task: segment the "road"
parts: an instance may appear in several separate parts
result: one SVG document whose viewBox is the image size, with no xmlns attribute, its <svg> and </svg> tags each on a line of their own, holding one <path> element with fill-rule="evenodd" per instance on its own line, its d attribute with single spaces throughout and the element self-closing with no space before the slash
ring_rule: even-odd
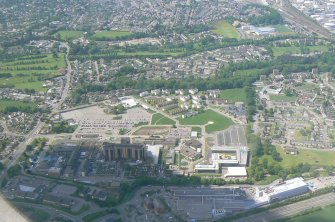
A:
<svg viewBox="0 0 335 222">
<path fill-rule="evenodd" d="M 39 120 L 38 121 L 36 125 L 25 137 L 24 141 L 19 144 L 15 150 L 10 161 L 2 172 L 0 176 L 0 180 L 2 180 L 5 175 L 7 174 L 7 170 L 15 164 L 16 164 L 21 155 L 23 154 L 26 148 L 26 146 L 32 142 L 33 138 L 37 137 L 42 128 L 44 124 L 44 123 Z M 70 48 L 67 44 L 63 44 L 66 46 L 67 50 L 65 57 L 66 62 L 67 66 L 66 81 L 62 94 L 61 98 L 58 103 L 54 106 L 51 112 L 51 116 L 57 113 L 61 107 L 65 100 L 69 92 L 70 85 L 71 79 L 71 73 L 72 71 L 70 62 L 68 58 L 70 50 Z"/>
<path fill-rule="evenodd" d="M 310 209 L 318 207 L 324 207 L 335 203 L 335 193 L 329 193 L 323 195 L 306 200 L 295 203 L 285 206 L 265 211 L 265 212 L 260 213 L 236 220 L 233 222 L 256 222 L 254 221 L 268 222 L 293 216 Z"/>
</svg>

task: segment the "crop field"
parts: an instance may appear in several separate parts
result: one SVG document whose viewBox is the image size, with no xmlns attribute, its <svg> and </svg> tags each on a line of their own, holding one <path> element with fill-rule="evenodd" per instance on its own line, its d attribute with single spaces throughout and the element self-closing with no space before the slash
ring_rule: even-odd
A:
<svg viewBox="0 0 335 222">
<path fill-rule="evenodd" d="M 232 125 L 233 125 L 233 121 L 231 119 L 224 116 L 212 110 L 209 109 L 205 111 L 204 112 L 192 117 L 188 118 L 178 118 L 180 124 L 183 125 L 206 125 L 205 129 L 207 133 L 211 133 L 217 131 L 223 130 L 227 128 Z M 211 124 L 209 123 L 212 122 Z"/>
<path fill-rule="evenodd" d="M 232 25 L 225 21 L 221 21 L 215 24 L 215 28 L 212 32 L 223 37 L 228 38 L 240 38 L 240 35 L 238 31 Z"/>
<path fill-rule="evenodd" d="M 235 89 L 228 89 L 221 91 L 220 96 L 220 98 L 229 100 L 234 101 L 240 101 L 245 102 L 246 100 L 246 94 L 244 89 L 242 88 L 237 88 Z"/>
<path fill-rule="evenodd" d="M 42 87 L 44 80 L 59 75 L 59 69 L 66 67 L 64 56 L 66 56 L 62 53 L 58 55 L 58 58 L 54 58 L 51 54 L 45 54 L 42 58 L 36 57 L 20 57 L 15 60 L 11 61 L 0 61 L 0 86 L 13 87 L 20 89 L 33 89 L 37 91 L 46 91 L 46 89 Z"/>
<path fill-rule="evenodd" d="M 79 38 L 83 36 L 84 34 L 84 32 L 82 31 L 77 31 L 61 30 L 63 31 L 59 31 L 53 35 L 56 36 L 54 37 L 61 39 L 59 40 L 67 41 Z"/>
<path fill-rule="evenodd" d="M 120 31 L 102 31 L 96 32 L 93 36 L 94 38 L 99 39 L 103 38 L 110 39 L 116 39 L 118 38 L 132 35 L 132 33 L 126 30 Z"/>
<path fill-rule="evenodd" d="M 23 102 L 19 101 L 9 100 L 0 100 L 0 112 L 4 111 L 5 109 L 5 108 L 14 106 L 17 107 L 28 107 L 35 108 L 36 106 L 36 104 L 34 103 Z"/>
<path fill-rule="evenodd" d="M 174 125 L 176 122 L 173 120 L 164 116 L 165 115 L 159 114 L 161 113 L 157 113 L 152 116 L 151 125 Z"/>
<path fill-rule="evenodd" d="M 298 155 L 285 154 L 283 150 L 284 149 L 282 149 L 278 147 L 277 149 L 283 159 L 281 163 L 283 167 L 288 168 L 289 168 L 296 165 L 300 163 L 307 163 L 311 165 L 324 166 L 333 166 L 335 163 L 335 152 L 327 151 L 307 150 L 300 150 Z"/>
</svg>

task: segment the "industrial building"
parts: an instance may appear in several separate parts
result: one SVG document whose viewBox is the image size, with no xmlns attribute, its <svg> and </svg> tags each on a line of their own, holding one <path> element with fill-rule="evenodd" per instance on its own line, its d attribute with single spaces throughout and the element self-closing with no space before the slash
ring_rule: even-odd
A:
<svg viewBox="0 0 335 222">
<path fill-rule="evenodd" d="M 248 162 L 249 151 L 247 147 L 232 148 L 222 147 L 212 147 L 211 152 L 212 152 L 211 157 L 211 163 L 209 164 L 197 164 L 195 167 L 195 171 L 198 173 L 220 173 L 222 167 L 241 167 L 245 168 L 247 166 Z"/>
<path fill-rule="evenodd" d="M 308 184 L 304 182 L 302 178 L 298 177 L 299 178 L 295 178 L 277 183 L 269 185 L 269 186 L 262 188 L 257 188 L 256 191 L 256 198 L 255 198 L 259 204 L 260 205 L 270 203 L 281 200 L 291 197 L 300 195 L 308 192 L 309 190 Z"/>
<path fill-rule="evenodd" d="M 107 161 L 120 160 L 133 160 L 135 161 L 140 160 L 144 160 L 145 158 L 145 145 L 141 144 L 138 144 L 120 143 L 121 144 L 104 142 L 103 145 L 103 149 L 105 156 L 105 160 Z"/>
</svg>

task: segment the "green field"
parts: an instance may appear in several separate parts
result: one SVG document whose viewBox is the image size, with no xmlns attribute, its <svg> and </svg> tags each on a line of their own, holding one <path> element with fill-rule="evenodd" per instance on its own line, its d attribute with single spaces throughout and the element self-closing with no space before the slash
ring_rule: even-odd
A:
<svg viewBox="0 0 335 222">
<path fill-rule="evenodd" d="M 295 34 L 294 31 L 287 26 L 285 25 L 273 25 L 275 26 L 271 26 L 276 29 L 276 33 L 277 32 L 284 35 L 291 35 Z"/>
<path fill-rule="evenodd" d="M 220 98 L 232 101 L 240 101 L 245 102 L 246 100 L 246 94 L 244 89 L 242 88 L 238 88 L 234 89 L 228 89 L 221 91 L 220 96 Z"/>
<path fill-rule="evenodd" d="M 224 116 L 214 111 L 209 109 L 195 116 L 188 118 L 183 118 L 179 117 L 178 119 L 180 124 L 183 125 L 204 125 L 210 123 L 208 122 L 213 122 L 213 124 L 210 124 L 205 127 L 207 133 L 211 133 L 217 131 L 223 130 L 227 128 L 232 125 L 233 125 L 233 121 L 231 119 Z"/>
<path fill-rule="evenodd" d="M 4 111 L 6 107 L 10 107 L 14 106 L 19 107 L 28 107 L 35 108 L 37 104 L 29 102 L 28 104 L 28 102 L 24 102 L 11 100 L 0 100 L 0 112 Z"/>
<path fill-rule="evenodd" d="M 282 167 L 289 168 L 296 165 L 300 163 L 307 163 L 311 165 L 324 166 L 333 166 L 335 163 L 335 152 L 327 151 L 304 150 L 300 150 L 298 155 L 285 154 L 283 149 L 282 149 L 278 147 L 277 150 L 279 152 L 283 159 L 281 163 Z"/>
<path fill-rule="evenodd" d="M 9 61 L 0 61 L 0 74 L 11 74 L 11 77 L 4 77 L 0 78 L 0 85 L 7 87 L 14 87 L 20 89 L 33 89 L 37 91 L 46 91 L 47 89 L 42 87 L 44 80 L 59 75 L 59 69 L 66 67 L 65 58 L 64 59 L 65 54 L 63 53 L 58 54 L 58 58 L 54 58 L 51 54 L 45 54 L 43 58 L 29 57 L 18 57 L 17 59 Z"/>
<path fill-rule="evenodd" d="M 301 52 L 301 48 L 298 46 L 290 46 L 288 47 L 272 47 L 273 55 L 276 57 L 288 54 L 300 54 Z M 323 45 L 319 45 L 321 46 L 307 46 L 310 52 L 324 52 L 328 51 L 328 47 Z"/>
<path fill-rule="evenodd" d="M 59 31 L 53 35 L 56 36 L 54 37 L 61 39 L 59 40 L 67 41 L 79 38 L 83 36 L 84 34 L 84 32 L 82 31 L 77 31 L 61 30 L 63 31 Z"/>
<path fill-rule="evenodd" d="M 151 125 L 174 125 L 176 122 L 173 120 L 164 116 L 165 115 L 159 114 L 161 113 L 157 113 L 152 116 Z"/>
<path fill-rule="evenodd" d="M 297 97 L 295 96 L 278 95 L 277 95 L 270 95 L 270 99 L 271 101 L 280 102 L 293 102 L 297 100 Z"/>
<path fill-rule="evenodd" d="M 319 85 L 312 83 L 306 83 L 297 87 L 296 88 L 296 89 L 303 90 L 314 90 L 320 88 Z"/>
<path fill-rule="evenodd" d="M 335 214 L 335 206 L 330 206 L 314 212 L 301 216 L 300 216 L 290 219 L 283 221 L 284 222 L 334 222 Z"/>
<path fill-rule="evenodd" d="M 215 24 L 215 29 L 212 30 L 212 32 L 223 37 L 228 38 L 240 38 L 240 34 L 239 33 L 236 29 L 236 28 L 232 26 L 232 25 L 225 21 L 221 21 Z"/>
<path fill-rule="evenodd" d="M 132 35 L 132 33 L 126 30 L 120 31 L 99 31 L 94 34 L 93 37 L 99 39 L 103 38 L 110 39 L 114 39 L 128 36 Z"/>
</svg>

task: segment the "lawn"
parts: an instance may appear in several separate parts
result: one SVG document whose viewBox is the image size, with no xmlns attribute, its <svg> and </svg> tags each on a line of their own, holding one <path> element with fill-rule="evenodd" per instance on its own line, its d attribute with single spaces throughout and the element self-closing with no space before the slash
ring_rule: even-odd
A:
<svg viewBox="0 0 335 222">
<path fill-rule="evenodd" d="M 296 89 L 303 90 L 314 90 L 320 88 L 319 85 L 312 83 L 306 83 L 297 87 L 296 88 Z"/>
<path fill-rule="evenodd" d="M 8 107 L 14 106 L 19 107 L 28 107 L 35 108 L 37 104 L 29 102 L 28 104 L 28 102 L 24 102 L 11 100 L 0 100 L 0 112 L 4 111 L 5 108 Z"/>
<path fill-rule="evenodd" d="M 77 31 L 61 30 L 63 31 L 59 31 L 53 35 L 55 36 L 55 37 L 60 39 L 64 41 L 67 41 L 79 38 L 83 36 L 84 34 L 84 32 L 82 31 Z"/>
<path fill-rule="evenodd" d="M 208 124 L 206 127 L 205 128 L 207 133 L 211 133 L 217 131 L 223 130 L 227 128 L 232 125 L 233 125 L 233 121 L 231 119 L 224 116 L 210 109 L 207 110 L 195 116 L 188 118 L 183 118 L 179 117 L 178 119 L 180 124 L 183 125 L 203 125 Z M 209 124 L 208 125 L 209 122 L 213 122 L 213 124 Z"/>
<path fill-rule="evenodd" d="M 0 78 L 0 85 L 8 87 L 14 87 L 20 89 L 33 89 L 37 91 L 46 91 L 47 89 L 43 87 L 43 83 L 45 79 L 51 78 L 59 75 L 59 70 L 66 67 L 65 58 L 63 53 L 59 53 L 57 58 L 53 58 L 52 54 L 38 55 L 40 58 L 35 56 L 27 57 L 28 56 L 19 57 L 14 60 L 8 61 L 0 61 L 0 74 L 7 73 L 12 75 L 10 77 L 6 77 Z"/>
<path fill-rule="evenodd" d="M 151 125 L 174 125 L 176 122 L 173 120 L 164 116 L 165 115 L 159 114 L 161 113 L 157 113 L 152 116 Z"/>
<path fill-rule="evenodd" d="M 236 28 L 232 26 L 232 25 L 225 21 L 221 21 L 215 24 L 215 28 L 212 32 L 223 37 L 228 38 L 240 38 L 240 34 L 239 33 L 236 29 Z"/>
<path fill-rule="evenodd" d="M 330 206 L 314 212 L 301 216 L 296 217 L 294 218 L 283 221 L 284 222 L 333 222 L 335 217 L 335 206 Z"/>
<path fill-rule="evenodd" d="M 285 25 L 275 25 L 271 27 L 275 28 L 276 32 L 277 32 L 284 35 L 293 35 L 295 34 L 294 31 L 287 26 Z"/>
<path fill-rule="evenodd" d="M 297 100 L 297 97 L 295 96 L 278 95 L 277 95 L 270 95 L 270 99 L 271 101 L 280 102 L 293 102 Z"/>
<path fill-rule="evenodd" d="M 281 163 L 282 167 L 289 168 L 296 165 L 300 163 L 307 163 L 312 165 L 325 166 L 333 166 L 335 163 L 335 152 L 327 151 L 306 150 L 300 150 L 298 155 L 285 154 L 283 149 L 279 147 L 277 147 L 278 152 L 279 152 L 283 159 Z"/>
<path fill-rule="evenodd" d="M 296 46 L 292 46 L 288 47 L 272 47 L 273 55 L 276 57 L 281 56 L 287 54 L 297 54 L 301 53 L 300 47 Z"/>
<path fill-rule="evenodd" d="M 272 47 L 273 55 L 276 57 L 288 54 L 300 54 L 301 52 L 301 48 L 298 46 L 290 46 L 288 47 Z M 316 46 L 307 46 L 310 52 L 324 52 L 328 51 L 328 47 L 324 45 L 318 45 Z"/>
<path fill-rule="evenodd" d="M 244 89 L 242 88 L 237 88 L 235 89 L 228 89 L 221 91 L 220 96 L 220 98 L 229 100 L 234 101 L 240 101 L 245 102 L 246 100 L 246 94 Z"/>
<path fill-rule="evenodd" d="M 125 30 L 120 30 L 122 31 L 99 31 L 94 34 L 93 37 L 97 39 L 105 39 L 103 38 L 109 39 L 113 39 L 129 36 L 133 34 L 129 31 Z"/>
</svg>

